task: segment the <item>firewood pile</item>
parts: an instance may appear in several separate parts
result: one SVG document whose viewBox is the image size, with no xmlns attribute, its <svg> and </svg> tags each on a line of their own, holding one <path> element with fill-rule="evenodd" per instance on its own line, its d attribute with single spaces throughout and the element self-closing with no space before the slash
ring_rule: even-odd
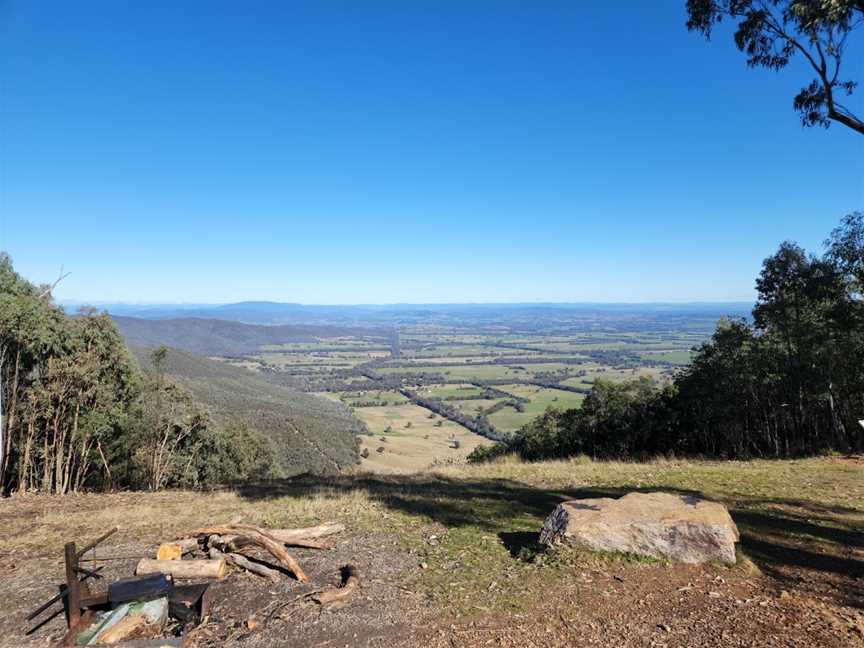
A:
<svg viewBox="0 0 864 648">
<path fill-rule="evenodd" d="M 59 594 L 32 613 L 27 620 L 34 619 L 62 599 L 67 615 L 68 630 L 61 645 L 113 646 L 124 647 L 156 645 L 186 647 L 197 625 L 208 618 L 212 595 L 208 582 L 225 580 L 234 571 L 247 572 L 276 584 L 283 579 L 309 581 L 300 564 L 288 550 L 292 547 L 321 550 L 333 548 L 327 539 L 344 531 L 343 524 L 327 523 L 312 527 L 287 529 L 265 529 L 236 519 L 225 524 L 192 529 L 158 546 L 154 557 L 140 557 L 135 569 L 135 576 L 110 583 L 100 591 L 91 591 L 88 579 L 100 579 L 101 567 L 94 570 L 83 567 L 83 560 L 96 560 L 94 547 L 118 530 L 114 528 L 79 551 L 72 542 L 65 545 L 66 583 Z M 359 586 L 360 574 L 351 564 L 341 567 L 341 586 L 307 592 L 288 600 L 277 600 L 246 621 L 249 631 L 265 625 L 285 608 L 301 601 L 310 601 L 323 607 L 343 604 Z M 93 558 L 84 558 L 88 552 L 94 552 Z"/>
<path fill-rule="evenodd" d="M 302 568 L 286 547 L 296 547 L 325 550 L 331 548 L 327 542 L 319 539 L 345 531 L 342 524 L 327 523 L 313 527 L 292 529 L 267 529 L 235 521 L 223 525 L 193 529 L 182 534 L 179 539 L 161 544 L 157 551 L 156 559 L 141 559 L 136 569 L 136 574 L 164 573 L 177 577 L 193 578 L 197 577 L 224 578 L 228 565 L 276 581 L 283 575 L 280 571 L 259 561 L 251 560 L 246 554 L 251 548 L 257 548 L 269 554 L 279 566 L 303 583 L 308 580 Z M 191 559 L 183 559 L 188 555 L 193 555 Z"/>
</svg>

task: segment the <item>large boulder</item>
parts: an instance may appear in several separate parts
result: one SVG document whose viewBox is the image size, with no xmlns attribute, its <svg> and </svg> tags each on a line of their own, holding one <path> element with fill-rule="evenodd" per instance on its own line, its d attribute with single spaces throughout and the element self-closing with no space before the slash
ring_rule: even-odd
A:
<svg viewBox="0 0 864 648">
<path fill-rule="evenodd" d="M 548 546 L 565 543 L 597 551 L 627 552 L 694 564 L 710 561 L 735 562 L 735 543 L 739 537 L 737 528 L 724 505 L 691 496 L 662 493 L 631 493 L 618 499 L 606 498 L 574 500 L 560 503 L 544 523 L 540 535 L 540 541 Z"/>
</svg>

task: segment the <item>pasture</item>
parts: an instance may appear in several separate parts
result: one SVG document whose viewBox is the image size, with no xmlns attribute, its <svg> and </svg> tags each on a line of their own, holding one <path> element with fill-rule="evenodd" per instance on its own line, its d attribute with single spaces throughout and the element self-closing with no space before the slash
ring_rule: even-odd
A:
<svg viewBox="0 0 864 648">
<path fill-rule="evenodd" d="M 411 404 L 381 407 L 367 407 L 355 409 L 355 415 L 367 425 L 370 435 L 360 436 L 361 450 L 361 460 L 360 469 L 377 473 L 410 473 L 437 465 L 463 463 L 466 456 L 476 447 L 486 440 L 455 423 L 442 418 L 421 407 Z"/>
<path fill-rule="evenodd" d="M 645 377 L 662 384 L 690 360 L 692 348 L 707 338 L 716 320 L 706 318 L 624 313 L 596 315 L 582 312 L 532 315 L 503 314 L 493 319 L 484 319 L 481 314 L 449 314 L 444 317 L 411 315 L 407 321 L 368 330 L 368 334 L 345 335 L 267 346 L 249 358 L 225 358 L 228 362 L 250 366 L 273 381 L 299 390 L 321 394 L 344 405 L 377 436 L 388 426 L 403 435 L 395 449 L 363 460 L 372 469 L 382 471 L 424 467 L 442 457 L 465 457 L 464 449 L 485 441 L 462 426 L 467 426 L 493 438 L 515 432 L 551 407 L 562 409 L 578 408 L 596 380 L 625 381 Z M 449 420 L 442 424 L 467 436 L 459 452 L 448 451 L 446 434 L 442 442 L 440 428 L 429 430 L 428 410 L 418 407 L 410 398 L 438 401 L 424 403 Z M 418 427 L 406 434 L 404 426 L 409 420 Z M 363 447 L 376 452 L 366 440 Z"/>
</svg>

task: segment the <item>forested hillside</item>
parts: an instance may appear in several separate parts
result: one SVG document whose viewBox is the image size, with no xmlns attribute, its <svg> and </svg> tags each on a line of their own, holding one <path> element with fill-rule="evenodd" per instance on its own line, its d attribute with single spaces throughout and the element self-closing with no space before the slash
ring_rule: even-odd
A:
<svg viewBox="0 0 864 648">
<path fill-rule="evenodd" d="M 335 337 L 345 335 L 380 335 L 383 342 L 388 340 L 387 334 L 379 330 L 325 325 L 258 325 L 215 319 L 184 318 L 155 320 L 130 317 L 114 316 L 113 319 L 129 344 L 134 346 L 151 347 L 165 346 L 204 356 L 239 356 L 257 353 L 265 346 L 291 343 L 314 342 L 320 337 Z"/>
<path fill-rule="evenodd" d="M 197 401 L 204 405 L 217 423 L 225 425 L 239 423 L 261 432 L 271 441 L 278 467 L 283 475 L 292 475 L 304 472 L 325 473 L 356 463 L 358 456 L 356 436 L 366 431 L 364 425 L 343 405 L 321 397 L 292 390 L 271 383 L 248 370 L 174 349 L 168 349 L 164 365 L 166 374 L 189 390 Z M 152 351 L 142 347 L 133 347 L 134 354 L 145 368 L 150 368 Z"/>
<path fill-rule="evenodd" d="M 341 405 L 272 385 L 245 371 L 161 347 L 141 355 L 141 367 L 130 353 L 112 319 L 89 309 L 71 317 L 52 302 L 51 287 L 35 287 L 16 273 L 8 256 L 0 253 L 0 391 L 3 417 L 0 426 L 0 491 L 62 493 L 97 489 L 158 489 L 170 486 L 197 487 L 305 472 L 331 472 L 357 459 L 355 434 L 363 427 Z"/>
<path fill-rule="evenodd" d="M 721 320 L 711 340 L 698 347 L 691 364 L 677 373 L 673 384 L 661 388 L 646 379 L 617 384 L 598 379 L 579 410 L 551 411 L 524 427 L 514 439 L 489 449 L 479 448 L 472 457 L 479 460 L 514 451 L 527 460 L 585 454 L 597 457 L 641 457 L 667 453 L 728 458 L 805 456 L 829 451 L 860 452 L 864 447 L 861 422 L 864 414 L 864 212 L 848 215 L 827 239 L 823 255 L 816 257 L 789 241 L 782 243 L 776 253 L 765 259 L 756 284 L 758 295 L 751 323 L 743 320 Z"/>
</svg>

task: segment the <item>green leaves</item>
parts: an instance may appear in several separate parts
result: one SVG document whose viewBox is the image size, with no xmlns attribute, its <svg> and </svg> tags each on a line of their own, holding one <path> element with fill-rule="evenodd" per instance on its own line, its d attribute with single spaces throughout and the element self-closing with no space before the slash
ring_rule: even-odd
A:
<svg viewBox="0 0 864 648">
<path fill-rule="evenodd" d="M 841 103 L 842 97 L 851 95 L 856 85 L 855 81 L 839 77 L 848 37 L 864 23 L 864 3 L 859 0 L 687 0 L 688 17 L 687 28 L 710 38 L 716 25 L 727 19 L 737 23 L 733 38 L 737 48 L 746 55 L 748 67 L 762 67 L 773 70 L 780 70 L 788 65 L 794 55 L 801 56 L 817 76 L 794 97 L 793 107 L 800 114 L 803 126 L 829 126 L 834 120 L 864 135 L 864 122 Z"/>
</svg>

